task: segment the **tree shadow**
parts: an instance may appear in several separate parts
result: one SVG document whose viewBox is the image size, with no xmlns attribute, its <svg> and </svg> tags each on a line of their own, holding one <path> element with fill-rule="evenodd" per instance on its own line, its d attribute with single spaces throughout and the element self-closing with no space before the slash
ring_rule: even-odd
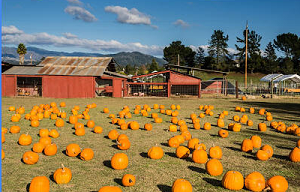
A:
<svg viewBox="0 0 300 192">
<path fill-rule="evenodd" d="M 289 156 L 287 155 L 283 155 L 273 154 L 273 156 L 271 158 L 273 157 L 278 159 L 285 160 L 289 160 Z"/>
<path fill-rule="evenodd" d="M 111 161 L 109 160 L 105 160 L 104 162 L 103 160 L 103 165 L 109 168 L 112 168 L 111 163 Z"/>
<path fill-rule="evenodd" d="M 142 152 L 140 154 L 141 157 L 148 158 L 148 153 Z"/>
<path fill-rule="evenodd" d="M 193 171 L 198 173 L 202 173 L 205 174 L 206 172 L 206 170 L 202 168 L 194 166 L 188 166 L 189 169 Z"/>
<path fill-rule="evenodd" d="M 293 148 L 294 147 L 281 146 L 276 146 L 276 147 L 281 149 L 292 150 Z"/>
<path fill-rule="evenodd" d="M 116 178 L 114 180 L 115 184 L 116 183 L 122 186 L 123 186 L 122 181 L 122 179 Z"/>
<path fill-rule="evenodd" d="M 212 185 L 217 187 L 218 186 L 222 186 L 221 181 L 216 179 L 210 178 L 203 178 L 204 181 Z"/>
<path fill-rule="evenodd" d="M 161 192 L 171 192 L 172 191 L 172 187 L 170 186 L 165 185 L 161 184 L 158 184 L 157 186 Z"/>
</svg>

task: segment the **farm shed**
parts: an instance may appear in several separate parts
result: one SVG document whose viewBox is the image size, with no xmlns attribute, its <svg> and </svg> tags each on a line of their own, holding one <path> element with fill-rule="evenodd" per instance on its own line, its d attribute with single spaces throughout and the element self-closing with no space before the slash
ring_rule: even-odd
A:
<svg viewBox="0 0 300 192">
<path fill-rule="evenodd" d="M 201 80 L 200 78 L 185 74 L 176 71 L 170 70 L 165 70 L 167 71 L 156 72 L 144 75 L 137 76 L 133 76 L 132 79 L 133 82 L 127 82 L 127 88 L 128 92 L 127 96 L 156 96 L 165 97 L 176 96 L 189 95 L 201 97 Z"/>
<path fill-rule="evenodd" d="M 46 57 L 39 65 L 33 66 L 15 66 L 2 73 L 2 96 L 40 96 L 54 98 L 90 98 L 103 95 L 115 97 L 123 97 L 126 93 L 126 89 L 125 85 L 128 77 L 127 76 L 116 73 L 116 61 L 111 57 L 65 57 Z"/>
</svg>

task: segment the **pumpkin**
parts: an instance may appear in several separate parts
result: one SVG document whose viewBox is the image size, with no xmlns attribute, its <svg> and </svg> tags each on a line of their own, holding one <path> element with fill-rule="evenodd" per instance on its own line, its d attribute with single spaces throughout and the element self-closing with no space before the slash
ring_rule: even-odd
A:
<svg viewBox="0 0 300 192">
<path fill-rule="evenodd" d="M 180 146 L 176 148 L 176 156 L 179 158 L 184 159 L 182 158 L 187 158 L 189 155 L 190 154 L 190 150 L 188 148 L 183 146 Z"/>
<path fill-rule="evenodd" d="M 218 159 L 210 159 L 206 164 L 206 170 L 208 174 L 214 176 L 218 176 L 222 174 L 223 172 L 223 167 L 221 163 Z"/>
<path fill-rule="evenodd" d="M 61 102 L 60 105 L 60 107 L 66 107 L 66 103 L 65 102 Z"/>
<path fill-rule="evenodd" d="M 267 115 L 266 118 L 267 121 L 272 121 L 273 119 L 274 118 L 270 115 Z"/>
<path fill-rule="evenodd" d="M 169 131 L 172 132 L 177 132 L 178 129 L 176 125 L 170 125 L 169 127 Z"/>
<path fill-rule="evenodd" d="M 21 128 L 18 126 L 11 126 L 10 129 L 10 133 L 16 134 L 14 133 L 19 133 Z"/>
<path fill-rule="evenodd" d="M 168 144 L 170 147 L 177 148 L 180 144 L 177 138 L 176 137 L 172 137 L 168 140 Z"/>
<path fill-rule="evenodd" d="M 45 146 L 44 150 L 44 154 L 48 156 L 52 156 L 56 154 L 57 152 L 57 145 L 53 143 L 51 144 L 50 144 L 46 146 Z"/>
<path fill-rule="evenodd" d="M 63 127 L 64 125 L 64 120 L 59 118 L 60 119 L 57 119 L 55 124 L 57 128 L 58 127 Z"/>
<path fill-rule="evenodd" d="M 253 124 L 254 124 L 252 120 L 248 120 L 247 123 L 248 126 L 253 126 Z"/>
<path fill-rule="evenodd" d="M 27 164 L 31 165 L 37 163 L 39 159 L 39 155 L 37 153 L 30 151 L 28 151 L 24 153 L 22 157 L 22 159 L 25 164 Z"/>
<path fill-rule="evenodd" d="M 120 126 L 127 123 L 125 121 L 124 119 L 118 119 L 117 125 L 118 124 Z"/>
<path fill-rule="evenodd" d="M 193 126 L 193 128 L 197 130 L 201 129 L 201 127 L 200 123 L 194 123 Z"/>
<path fill-rule="evenodd" d="M 55 138 L 59 137 L 59 134 L 57 130 L 56 129 L 52 129 L 49 133 L 49 136 Z"/>
<path fill-rule="evenodd" d="M 300 147 L 300 139 L 299 139 L 296 144 L 296 147 Z"/>
<path fill-rule="evenodd" d="M 241 124 L 239 123 L 234 123 L 232 129 L 234 132 L 240 132 L 241 128 Z"/>
<path fill-rule="evenodd" d="M 289 157 L 292 162 L 300 162 L 300 147 L 296 147 L 290 152 Z"/>
<path fill-rule="evenodd" d="M 38 127 L 39 125 L 39 121 L 37 120 L 32 120 L 31 122 L 31 126 L 34 127 Z"/>
<path fill-rule="evenodd" d="M 77 128 L 75 131 L 75 135 L 80 136 L 84 136 L 85 134 L 85 128 Z"/>
<path fill-rule="evenodd" d="M 177 135 L 173 137 L 176 137 L 178 141 L 180 144 L 184 143 L 185 139 L 184 136 L 180 135 Z"/>
<path fill-rule="evenodd" d="M 204 143 L 200 143 L 195 145 L 195 149 L 201 149 L 206 150 L 206 145 Z"/>
<path fill-rule="evenodd" d="M 200 123 L 200 119 L 196 118 L 195 117 L 192 121 L 193 124 L 198 123 Z"/>
<path fill-rule="evenodd" d="M 90 148 L 85 148 L 87 149 L 83 149 L 80 154 L 80 159 L 85 160 L 83 161 L 87 161 L 93 159 L 94 155 L 94 153 L 92 149 Z"/>
<path fill-rule="evenodd" d="M 20 135 L 18 142 L 19 144 L 24 146 L 29 145 L 32 143 L 32 139 L 30 135 L 26 134 L 21 134 L 23 135 Z"/>
<path fill-rule="evenodd" d="M 241 146 L 241 150 L 244 152 L 252 152 L 253 148 L 253 144 L 252 140 L 248 139 L 244 139 Z"/>
<path fill-rule="evenodd" d="M 240 110 L 240 112 L 245 112 L 245 108 L 243 107 L 241 107 Z"/>
<path fill-rule="evenodd" d="M 259 114 L 262 115 L 266 114 L 265 113 L 265 108 L 264 110 L 263 108 L 259 110 Z"/>
<path fill-rule="evenodd" d="M 154 104 L 153 107 L 153 109 L 159 109 L 159 105 L 158 104 Z"/>
<path fill-rule="evenodd" d="M 111 165 L 113 169 L 120 170 L 127 168 L 128 164 L 128 156 L 126 154 L 122 153 L 116 153 L 111 159 Z"/>
<path fill-rule="evenodd" d="M 139 129 L 139 125 L 138 122 L 134 121 L 133 120 L 130 124 L 130 128 L 133 130 L 138 130 Z"/>
<path fill-rule="evenodd" d="M 73 124 L 77 123 L 78 119 L 75 115 L 71 115 L 70 117 L 69 115 L 69 123 Z"/>
<path fill-rule="evenodd" d="M 163 157 L 164 153 L 163 149 L 162 148 L 158 146 L 153 146 L 155 147 L 151 147 L 148 151 L 148 153 L 147 153 L 149 158 L 157 160 L 157 159 L 161 159 Z"/>
<path fill-rule="evenodd" d="M 54 173 L 53 176 L 54 181 L 58 184 L 65 184 L 69 183 L 72 177 L 72 174 L 70 169 L 65 167 L 64 166 L 62 163 L 62 168 L 57 169 Z"/>
<path fill-rule="evenodd" d="M 205 114 L 204 113 L 200 113 L 199 116 L 200 118 L 204 118 L 205 116 Z"/>
<path fill-rule="evenodd" d="M 147 122 L 144 126 L 144 129 L 148 131 L 151 131 L 152 129 L 152 124 L 148 123 Z"/>
<path fill-rule="evenodd" d="M 95 122 L 92 120 L 88 120 L 87 125 L 88 128 L 93 128 L 95 126 Z"/>
<path fill-rule="evenodd" d="M 218 131 L 218 135 L 223 138 L 227 138 L 229 134 L 227 130 L 224 130 L 222 129 Z"/>
<path fill-rule="evenodd" d="M 117 141 L 123 140 L 124 139 L 129 140 L 128 136 L 124 134 L 120 134 L 117 138 Z"/>
<path fill-rule="evenodd" d="M 195 149 L 195 145 L 199 143 L 200 142 L 198 138 L 192 138 L 194 139 L 190 139 L 188 143 L 188 148 L 191 149 Z"/>
<path fill-rule="evenodd" d="M 31 182 L 29 188 L 29 192 L 49 192 L 50 190 L 50 184 L 49 179 L 45 176 L 36 176 L 38 177 L 34 177 Z"/>
<path fill-rule="evenodd" d="M 57 118 L 57 114 L 51 114 L 50 117 L 51 120 L 56 120 Z"/>
<path fill-rule="evenodd" d="M 98 192 L 122 192 L 122 191 L 119 187 L 115 186 L 103 186 L 105 187 L 100 188 Z"/>
<path fill-rule="evenodd" d="M 251 138 L 253 145 L 254 148 L 260 148 L 261 146 L 262 141 L 260 137 L 256 135 L 253 135 Z"/>
<path fill-rule="evenodd" d="M 95 126 L 93 131 L 95 132 L 93 133 L 98 133 L 99 134 L 103 132 L 103 128 L 100 126 Z"/>
<path fill-rule="evenodd" d="M 240 119 L 241 118 L 237 115 L 234 115 L 233 118 L 234 121 L 238 122 Z"/>
<path fill-rule="evenodd" d="M 244 180 L 243 176 L 240 172 L 236 171 L 229 171 L 223 176 L 222 181 L 222 186 L 227 189 L 232 190 L 241 190 L 244 186 Z"/>
<path fill-rule="evenodd" d="M 45 145 L 39 142 L 38 142 L 34 144 L 32 150 L 34 151 L 32 152 L 40 153 L 44 150 L 45 146 Z"/>
<path fill-rule="evenodd" d="M 5 157 L 5 154 L 2 148 L 1 157 L 2 161 Z"/>
<path fill-rule="evenodd" d="M 39 142 L 43 144 L 45 146 L 49 145 L 50 143 L 51 145 L 51 138 L 49 137 L 43 137 L 39 139 Z"/>
<path fill-rule="evenodd" d="M 265 188 L 266 183 L 265 180 L 264 176 L 262 174 L 258 172 L 254 172 L 250 173 L 250 174 L 246 176 L 245 181 L 245 186 L 248 190 L 258 192 L 264 190 Z"/>
<path fill-rule="evenodd" d="M 183 120 L 179 120 L 177 124 L 180 126 L 184 125 L 185 124 L 187 123 Z"/>
<path fill-rule="evenodd" d="M 186 130 L 187 131 L 183 131 L 181 134 L 187 142 L 189 140 L 193 137 L 192 136 L 190 132 Z"/>
<path fill-rule="evenodd" d="M 108 134 L 108 138 L 112 140 L 116 140 L 118 138 L 119 134 L 117 131 L 118 130 L 111 130 Z"/>
<path fill-rule="evenodd" d="M 17 122 L 21 119 L 16 115 L 14 115 L 11 117 L 11 121 L 13 122 Z"/>
<path fill-rule="evenodd" d="M 154 119 L 154 122 L 157 123 L 162 123 L 162 118 L 160 118 L 158 117 Z"/>
<path fill-rule="evenodd" d="M 197 116 L 195 113 L 191 113 L 193 114 L 190 114 L 190 117 L 192 120 L 198 117 Z"/>
<path fill-rule="evenodd" d="M 245 101 L 246 100 L 246 96 L 242 96 L 242 100 Z"/>
<path fill-rule="evenodd" d="M 258 150 L 256 154 L 257 159 L 264 161 L 268 160 L 269 158 L 269 156 L 267 152 L 263 150 Z"/>
<path fill-rule="evenodd" d="M 224 120 L 222 119 L 218 119 L 217 124 L 218 127 L 223 128 L 225 125 Z"/>
<path fill-rule="evenodd" d="M 204 123 L 204 128 L 203 126 L 204 130 L 210 130 L 211 128 L 211 124 L 209 122 L 205 122 L 207 123 Z"/>
<path fill-rule="evenodd" d="M 9 109 L 9 111 L 15 111 L 17 109 L 13 106 L 10 106 Z"/>
<path fill-rule="evenodd" d="M 281 176 L 278 175 L 274 176 L 267 180 L 266 186 L 267 184 L 267 188 L 271 189 L 271 191 L 276 192 L 284 192 L 288 190 L 288 183 L 286 179 L 282 176 Z"/>
<path fill-rule="evenodd" d="M 209 150 L 209 154 L 211 158 L 220 159 L 222 158 L 222 151 L 220 147 L 218 146 L 213 146 L 215 147 L 211 147 Z"/>
<path fill-rule="evenodd" d="M 255 113 L 255 109 L 252 107 L 250 107 L 249 111 L 252 115 L 253 114 Z"/>
<path fill-rule="evenodd" d="M 134 175 L 129 174 L 125 174 L 122 178 L 122 182 L 123 186 L 127 187 L 135 185 L 136 179 Z"/>
<path fill-rule="evenodd" d="M 178 118 L 176 117 L 172 117 L 171 119 L 171 123 L 176 124 L 178 123 Z"/>
<path fill-rule="evenodd" d="M 7 128 L 2 127 L 1 130 L 2 133 L 6 134 L 8 130 Z"/>
<path fill-rule="evenodd" d="M 273 150 L 271 146 L 269 145 L 266 145 L 262 146 L 261 150 L 263 150 L 267 152 L 268 153 L 268 157 L 271 158 L 273 155 Z"/>
<path fill-rule="evenodd" d="M 78 144 L 76 144 L 72 143 L 74 144 L 69 144 L 66 148 L 66 154 L 71 157 L 76 157 L 81 151 L 81 150 Z"/>
<path fill-rule="evenodd" d="M 199 108 L 201 110 L 203 110 L 204 106 L 202 105 L 200 105 Z"/>
<path fill-rule="evenodd" d="M 42 137 L 48 137 L 49 135 L 49 130 L 47 129 L 40 129 L 39 132 L 39 136 Z"/>
<path fill-rule="evenodd" d="M 188 181 L 184 179 L 179 179 L 175 180 L 172 186 L 172 192 L 191 192 L 193 191 L 192 186 L 189 181 Z"/>
<path fill-rule="evenodd" d="M 117 141 L 117 147 L 122 150 L 126 150 L 130 148 L 131 144 L 129 140 L 127 139 L 121 139 Z"/>
<path fill-rule="evenodd" d="M 262 132 L 265 132 L 267 129 L 267 127 L 265 123 L 259 123 L 258 126 L 258 130 Z"/>
<path fill-rule="evenodd" d="M 192 158 L 193 162 L 197 163 L 202 164 L 206 163 L 208 159 L 208 156 L 205 150 L 199 149 L 200 150 L 196 149 L 195 149 L 192 154 Z"/>
</svg>

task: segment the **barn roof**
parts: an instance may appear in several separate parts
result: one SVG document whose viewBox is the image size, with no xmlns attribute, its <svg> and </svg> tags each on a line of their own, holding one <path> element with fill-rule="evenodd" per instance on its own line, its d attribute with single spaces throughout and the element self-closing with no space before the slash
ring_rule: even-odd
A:
<svg viewBox="0 0 300 192">
<path fill-rule="evenodd" d="M 106 71 L 110 71 L 114 72 L 116 71 L 115 66 L 116 63 L 112 57 L 69 57 L 62 56 L 58 57 L 46 57 L 38 66 L 43 67 L 37 72 L 41 75 L 57 75 L 80 76 L 102 76 L 105 70 Z"/>
<path fill-rule="evenodd" d="M 39 75 L 38 71 L 43 67 L 31 66 L 13 66 L 13 67 L 9 69 L 2 73 L 2 74 L 11 75 Z"/>
</svg>

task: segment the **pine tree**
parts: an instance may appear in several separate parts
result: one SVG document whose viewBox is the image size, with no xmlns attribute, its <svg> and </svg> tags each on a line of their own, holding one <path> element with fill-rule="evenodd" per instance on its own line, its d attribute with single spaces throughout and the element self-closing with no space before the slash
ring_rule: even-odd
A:
<svg viewBox="0 0 300 192">
<path fill-rule="evenodd" d="M 219 30 L 214 30 L 214 32 L 212 36 L 211 35 L 211 39 L 209 42 L 208 52 L 210 56 L 216 58 L 216 63 L 218 67 L 222 60 L 223 62 L 228 52 L 227 48 L 228 46 L 227 42 L 229 38 L 228 35 L 225 36 L 223 31 Z"/>
<path fill-rule="evenodd" d="M 195 59 L 196 66 L 197 65 L 198 65 L 200 69 L 201 67 L 202 66 L 203 66 L 205 62 L 205 58 L 204 49 L 200 47 L 199 46 L 196 52 Z"/>
</svg>

